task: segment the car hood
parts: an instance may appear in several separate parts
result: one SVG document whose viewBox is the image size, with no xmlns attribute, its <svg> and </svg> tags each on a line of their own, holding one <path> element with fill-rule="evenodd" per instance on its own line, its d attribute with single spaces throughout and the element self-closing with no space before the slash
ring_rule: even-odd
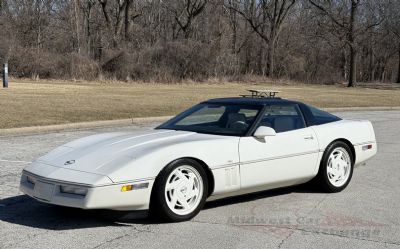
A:
<svg viewBox="0 0 400 249">
<path fill-rule="evenodd" d="M 57 167 L 64 168 L 103 175 L 109 175 L 115 167 L 129 163 L 133 161 L 145 153 L 146 150 L 159 147 L 167 143 L 176 143 L 196 134 L 192 132 L 165 130 L 152 130 L 138 133 L 108 133 L 91 136 L 76 140 L 55 149 L 37 160 L 38 162 Z"/>
</svg>

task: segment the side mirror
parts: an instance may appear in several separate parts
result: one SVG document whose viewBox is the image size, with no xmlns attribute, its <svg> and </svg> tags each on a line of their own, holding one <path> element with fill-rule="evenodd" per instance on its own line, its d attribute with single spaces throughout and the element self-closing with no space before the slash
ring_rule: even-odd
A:
<svg viewBox="0 0 400 249">
<path fill-rule="evenodd" d="M 254 134 L 254 137 L 258 139 L 263 139 L 268 136 L 276 136 L 276 132 L 273 128 L 265 126 L 261 126 L 259 127 L 258 127 Z"/>
</svg>

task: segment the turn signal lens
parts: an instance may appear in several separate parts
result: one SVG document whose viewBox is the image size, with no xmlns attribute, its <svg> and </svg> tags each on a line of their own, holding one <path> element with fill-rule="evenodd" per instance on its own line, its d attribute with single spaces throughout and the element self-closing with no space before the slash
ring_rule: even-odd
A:
<svg viewBox="0 0 400 249">
<path fill-rule="evenodd" d="M 133 185 L 125 185 L 121 187 L 121 192 L 125 192 L 133 190 Z"/>
</svg>

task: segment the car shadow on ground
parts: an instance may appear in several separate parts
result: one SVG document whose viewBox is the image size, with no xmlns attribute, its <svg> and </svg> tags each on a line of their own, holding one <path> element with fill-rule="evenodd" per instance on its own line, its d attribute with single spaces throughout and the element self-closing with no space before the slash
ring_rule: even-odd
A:
<svg viewBox="0 0 400 249">
<path fill-rule="evenodd" d="M 0 201 L 0 221 L 31 227 L 52 230 L 67 230 L 94 227 L 117 226 L 124 226 L 126 225 L 102 217 L 99 211 L 89 210 L 83 210 L 79 209 L 62 207 L 41 203 L 25 195 L 21 195 L 2 199 Z"/>
<path fill-rule="evenodd" d="M 151 217 L 147 217 L 147 213 L 141 212 L 128 212 L 104 210 L 85 210 L 72 208 L 62 207 L 41 203 L 25 195 L 19 195 L 0 200 L 0 220 L 4 222 L 16 224 L 31 227 L 52 230 L 61 230 L 80 229 L 94 227 L 119 226 L 130 226 L 133 224 L 158 224 L 163 222 Z M 211 209 L 233 204 L 249 202 L 264 198 L 288 194 L 295 192 L 310 193 L 315 193 L 319 192 L 307 186 L 302 185 L 300 186 L 290 187 L 274 190 L 265 191 L 207 202 L 204 209 Z"/>
<path fill-rule="evenodd" d="M 313 184 L 308 183 L 306 184 L 299 185 L 269 190 L 261 191 L 247 194 L 230 197 L 227 197 L 222 199 L 211 201 L 206 203 L 205 207 L 202 209 L 208 209 L 217 208 L 223 206 L 235 204 L 240 203 L 244 203 L 266 198 L 294 193 L 323 193 L 323 191 L 315 188 Z"/>
</svg>

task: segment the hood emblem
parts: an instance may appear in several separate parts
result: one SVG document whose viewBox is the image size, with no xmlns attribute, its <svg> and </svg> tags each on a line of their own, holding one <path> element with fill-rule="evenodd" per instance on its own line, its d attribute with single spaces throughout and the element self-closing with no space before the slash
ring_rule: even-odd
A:
<svg viewBox="0 0 400 249">
<path fill-rule="evenodd" d="M 75 163 L 75 160 L 70 160 L 68 161 L 67 161 L 63 164 L 66 165 L 70 165 Z"/>
</svg>

